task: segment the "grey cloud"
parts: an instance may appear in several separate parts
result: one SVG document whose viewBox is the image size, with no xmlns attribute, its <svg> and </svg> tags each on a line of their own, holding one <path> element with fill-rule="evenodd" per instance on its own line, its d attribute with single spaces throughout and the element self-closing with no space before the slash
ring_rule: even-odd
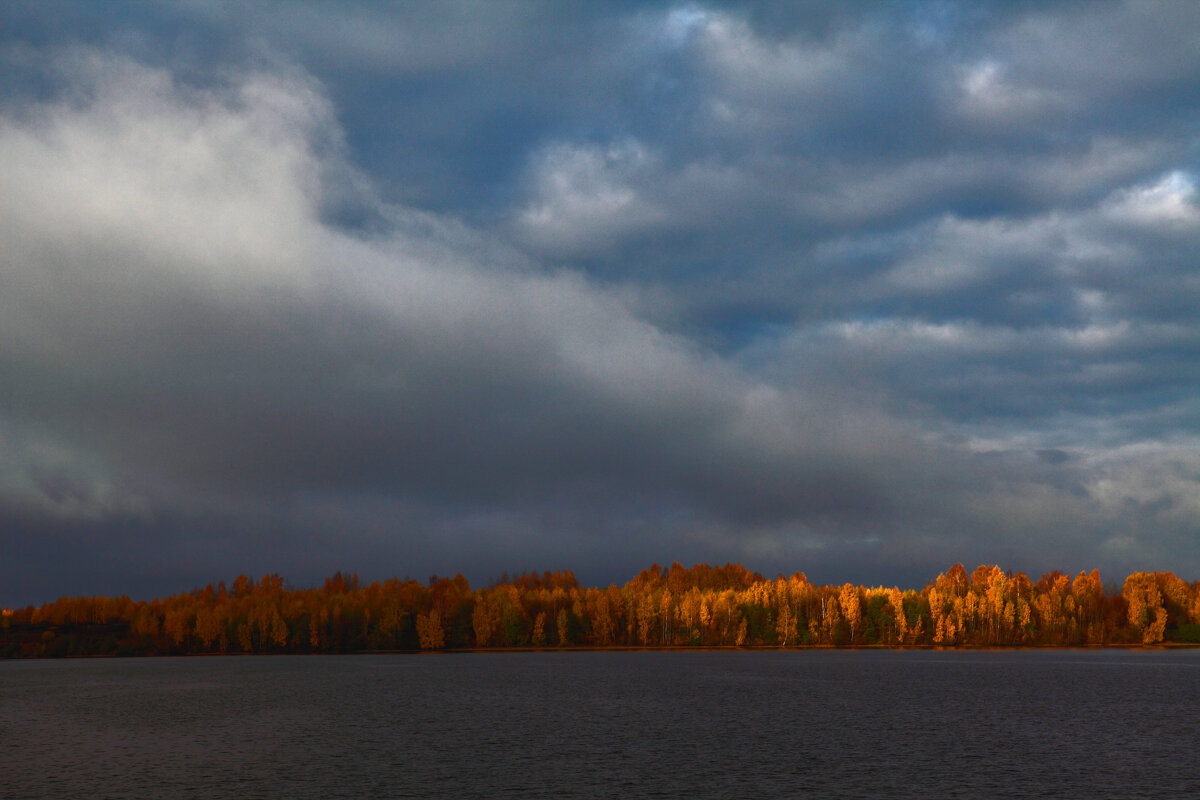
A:
<svg viewBox="0 0 1200 800">
<path fill-rule="evenodd" d="M 675 284 L 676 296 L 689 296 L 696 319 L 726 316 L 750 296 L 772 295 L 770 314 L 805 314 L 804 298 L 817 288 L 823 300 L 858 304 L 852 262 L 838 269 L 852 279 L 844 289 L 815 267 L 812 256 L 844 236 L 908 237 L 941 216 L 1023 226 L 1029 215 L 1072 214 L 1095 205 L 1119 186 L 1140 186 L 1188 163 L 1195 157 L 1185 131 L 1193 129 L 1194 116 L 1176 79 L 1184 65 L 1169 58 L 1142 78 L 1155 106 L 1155 126 L 1129 125 L 1117 99 L 1083 94 L 1071 103 L 1109 108 L 1112 121 L 1040 116 L 1022 123 L 1007 111 L 1002 116 L 1022 138 L 1011 141 L 994 126 L 958 128 L 954 118 L 963 112 L 962 78 L 993 63 L 1001 32 L 1036 28 L 1037 16 L 990 9 L 992 28 L 974 19 L 953 55 L 948 79 L 946 53 L 906 40 L 868 14 L 805 31 L 802 26 L 752 24 L 755 17 L 698 7 L 642 17 L 646 24 L 673 31 L 681 51 L 711 57 L 680 69 L 700 88 L 680 95 L 668 108 L 690 123 L 685 133 L 669 125 L 637 138 L 594 143 L 559 140 L 535 158 L 517 234 L 538 258 L 567 259 L 603 277 Z M 1032 314 L 1066 303 L 1058 287 L 1038 287 L 1025 292 Z M 1107 38 L 1120 39 L 1120 21 L 1102 25 Z M 1106 5 L 1103 14 L 1116 18 L 1126 12 Z M 713 111 L 724 104 L 729 112 L 724 122 Z M 1087 45 L 1099 54 L 1105 47 L 1094 40 Z M 860 81 L 885 85 L 864 91 Z M 892 98 L 899 108 L 879 101 L 880 95 Z"/>
<path fill-rule="evenodd" d="M 1035 10 L 997 28 L 985 38 L 983 48 L 1006 62 L 1029 83 L 1078 96 L 1088 107 L 1097 108 L 1095 100 L 1115 98 L 1139 104 L 1165 89 L 1195 89 L 1184 76 L 1196 67 L 1197 28 L 1200 23 L 1200 15 L 1195 7 L 1156 0 L 1130 3 L 1112 2 L 1092 5 L 1070 4 Z"/>
<path fill-rule="evenodd" d="M 165 76 L 124 68 L 106 79 L 106 102 L 72 111 L 43 128 L 7 127 L 6 137 L 24 152 L 23 167 L 7 174 L 5 197 L 16 198 L 34 173 L 43 179 L 36 201 L 10 206 L 8 244 L 26 256 L 12 263 L 7 370 L 22 394 L 6 405 L 10 425 L 46 427 L 63 439 L 64 458 L 94 462 L 104 480 L 146 493 L 151 515 L 171 512 L 180 495 L 213 498 L 235 509 L 242 494 L 282 498 L 311 491 L 370 490 L 473 504 L 543 501 L 583 485 L 611 496 L 660 494 L 720 516 L 838 512 L 862 506 L 870 485 L 854 486 L 854 458 L 835 457 L 824 468 L 804 463 L 839 450 L 839 438 L 800 420 L 800 400 L 759 388 L 736 369 L 633 317 L 619 301 L 574 276 L 490 268 L 421 233 L 397 229 L 381 239 L 352 238 L 321 226 L 310 177 L 304 129 L 247 123 L 266 112 L 229 100 L 197 118 L 191 105 L 176 104 Z M 185 162 L 200 142 L 201 160 L 255 153 L 291 153 L 264 184 L 256 172 L 207 170 L 200 186 Z M 49 275 L 82 293 L 49 295 L 22 280 Z M 159 127 L 155 153 L 131 151 L 146 127 Z M 256 226 L 204 198 L 254 209 Z M 196 221 L 170 211 L 194 205 L 210 214 Z M 63 218 L 74 219 L 76 236 L 62 237 Z M 75 167 L 84 162 L 101 173 L 80 178 Z M 155 87 L 155 102 L 143 103 L 146 84 Z"/>
<path fill-rule="evenodd" d="M 74 547 L 107 570 L 168 591 L 170 575 L 277 569 L 312 581 L 330 569 L 392 562 L 400 573 L 465 569 L 477 581 L 504 569 L 568 565 L 593 580 L 620 579 L 646 560 L 745 560 L 759 570 L 806 568 L 816 578 L 919 582 L 954 561 L 995 560 L 1017 569 L 1194 567 L 1196 391 L 1195 258 L 1200 235 L 1186 11 L 1158 8 L 1169 21 L 1139 21 L 1134 8 L 1104 4 L 1091 17 L 1073 6 L 905 7 L 642 6 L 529 19 L 532 6 L 494 20 L 491 11 L 300 7 L 281 29 L 267 30 L 260 10 L 200 3 L 146 23 L 145 47 L 8 46 L 2 52 L 28 83 L 2 95 L 0 187 L 0 521 L 8 553 L 3 580 L 42 593 L 24 574 Z M 180 19 L 201 20 L 191 55 L 172 57 L 164 43 Z M 1138 64 L 1120 79 L 1095 55 L 1108 45 Z M 102 552 L 106 541 L 149 555 L 127 567 Z M 1038 45 L 1051 33 L 1064 44 L 1056 54 Z M 1163 46 L 1150 57 L 1135 55 L 1155 36 Z"/>
</svg>

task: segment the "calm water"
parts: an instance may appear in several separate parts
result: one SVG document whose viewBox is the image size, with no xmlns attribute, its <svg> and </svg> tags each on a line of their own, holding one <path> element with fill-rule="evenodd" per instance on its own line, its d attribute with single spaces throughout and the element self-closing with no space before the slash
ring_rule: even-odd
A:
<svg viewBox="0 0 1200 800">
<path fill-rule="evenodd" d="M 251 657 L 0 662 L 0 798 L 531 797 L 1200 798 L 1200 651 L 1105 651 L 895 652 L 891 651 L 534 653 L 315 657 Z"/>
</svg>

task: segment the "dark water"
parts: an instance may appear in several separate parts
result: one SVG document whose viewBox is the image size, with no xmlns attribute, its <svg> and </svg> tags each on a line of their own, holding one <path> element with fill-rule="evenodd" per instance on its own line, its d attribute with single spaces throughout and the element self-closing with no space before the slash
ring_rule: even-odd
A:
<svg viewBox="0 0 1200 800">
<path fill-rule="evenodd" d="M 894 652 L 890 651 L 533 653 L 319 657 L 255 657 L 0 662 L 0 798 L 517 797 L 1200 798 L 1200 651 L 1105 651 Z"/>
</svg>

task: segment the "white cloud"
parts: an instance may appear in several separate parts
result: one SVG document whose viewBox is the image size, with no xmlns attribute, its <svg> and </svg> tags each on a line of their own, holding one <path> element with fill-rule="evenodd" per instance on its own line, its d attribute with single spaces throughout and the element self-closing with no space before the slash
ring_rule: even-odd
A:
<svg viewBox="0 0 1200 800">
<path fill-rule="evenodd" d="M 219 90 L 188 89 L 175 84 L 170 75 L 120 59 L 91 55 L 74 56 L 71 63 L 89 96 L 84 103 L 47 106 L 23 120 L 0 120 L 0 135 L 9 154 L 0 170 L 0 192 L 9 270 L 20 270 L 23 283 L 41 288 L 36 304 L 73 302 L 68 294 L 86 285 L 88 296 L 73 300 L 100 299 L 111 292 L 144 291 L 148 281 L 184 282 L 199 290 L 224 295 L 267 286 L 304 286 L 321 172 L 310 146 L 316 130 L 331 123 L 329 104 L 305 82 L 256 73 Z"/>
<path fill-rule="evenodd" d="M 1009 75 L 1004 65 L 993 60 L 985 60 L 965 66 L 958 83 L 962 113 L 968 116 L 990 124 L 1002 123 L 1006 126 L 1019 122 L 1029 121 L 1038 115 L 1057 110 L 1065 103 L 1064 98 L 1045 88 L 1018 82 Z"/>
<path fill-rule="evenodd" d="M 743 21 L 731 16 L 711 15 L 706 19 L 699 44 L 709 67 L 723 88 L 738 99 L 762 98 L 774 95 L 814 92 L 821 93 L 848 64 L 850 40 L 836 40 L 831 44 L 793 41 L 771 42 L 760 37 Z"/>
<path fill-rule="evenodd" d="M 697 6 L 689 4 L 672 8 L 661 23 L 661 34 L 666 43 L 673 48 L 680 48 L 686 44 L 699 32 L 703 31 L 711 18 L 711 13 Z"/>
<path fill-rule="evenodd" d="M 530 180 L 532 197 L 517 217 L 518 235 L 536 250 L 553 258 L 568 258 L 573 255 L 617 248 L 626 238 L 667 223 L 667 215 L 647 197 L 643 187 L 647 176 L 657 170 L 656 158 L 639 142 L 627 140 L 607 146 L 591 146 L 560 143 L 547 148 L 534 160 Z"/>
<path fill-rule="evenodd" d="M 1120 190 L 1110 196 L 1101 209 L 1103 215 L 1114 221 L 1154 228 L 1183 231 L 1196 231 L 1200 226 L 1200 208 L 1197 204 L 1197 192 L 1194 179 L 1189 173 L 1179 170 L 1173 170 L 1155 182 Z"/>
<path fill-rule="evenodd" d="M 889 270 L 886 277 L 886 292 L 909 291 L 933 294 L 963 290 L 992 280 L 1000 273 L 1012 270 L 1014 262 L 1033 263 L 1045 270 L 1053 265 L 1067 226 L 1055 213 L 1041 218 L 1019 221 L 996 219 L 975 220 L 946 216 L 926 228 L 925 241 L 897 261 Z"/>
</svg>

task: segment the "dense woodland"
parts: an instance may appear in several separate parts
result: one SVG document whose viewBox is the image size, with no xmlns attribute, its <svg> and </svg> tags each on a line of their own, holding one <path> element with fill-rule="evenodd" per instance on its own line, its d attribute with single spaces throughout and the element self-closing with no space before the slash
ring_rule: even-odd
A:
<svg viewBox="0 0 1200 800">
<path fill-rule="evenodd" d="M 1185 583 L 1169 571 L 1128 575 L 1119 593 L 1106 594 L 1097 571 L 1072 576 L 1055 571 L 1034 580 L 984 564 L 969 574 L 959 563 L 920 590 L 879 587 L 814 585 L 801 573 L 769 580 L 736 564 L 684 567 L 677 563 L 666 569 L 653 565 L 622 586 L 584 588 L 569 571 L 506 577 L 486 588 L 472 589 L 464 577 L 361 583 L 356 575 L 335 574 L 319 588 L 295 589 L 274 573 L 257 581 L 242 575 L 233 582 L 151 601 L 134 601 L 127 597 L 66 597 L 42 606 L 3 611 L 0 615 L 0 657 L 39 657 L 245 653 L 309 653 L 476 648 L 634 647 L 983 646 L 1153 645 L 1168 642 L 1200 643 L 1200 582 Z"/>
</svg>

